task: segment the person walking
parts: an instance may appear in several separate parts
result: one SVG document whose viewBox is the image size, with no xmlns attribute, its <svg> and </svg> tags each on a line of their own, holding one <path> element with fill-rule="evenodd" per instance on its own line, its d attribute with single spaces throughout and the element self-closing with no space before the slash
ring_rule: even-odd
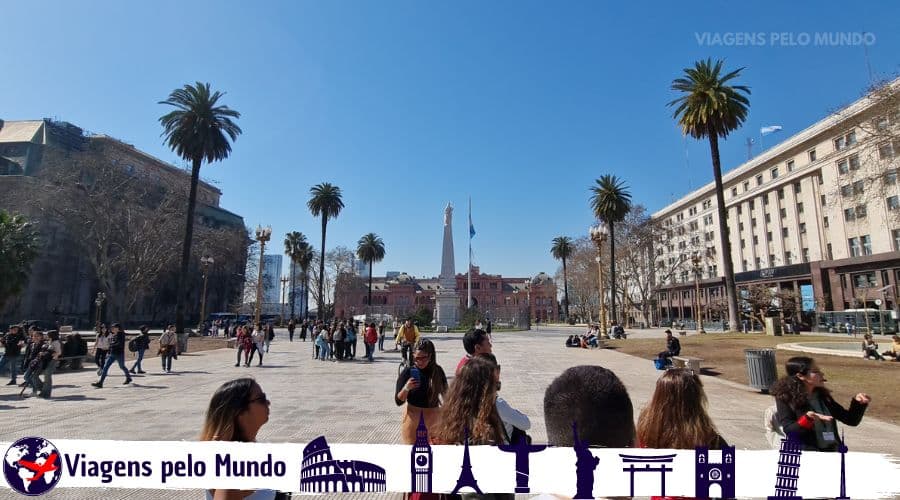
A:
<svg viewBox="0 0 900 500">
<path fill-rule="evenodd" d="M 125 356 L 126 338 L 125 333 L 118 323 L 113 323 L 109 337 L 109 353 L 100 375 L 100 381 L 90 384 L 96 388 L 102 388 L 104 382 L 113 363 L 117 363 L 118 366 L 122 371 L 127 379 L 122 383 L 126 385 L 131 383 L 132 379 L 129 372 L 124 363 Z"/>
<path fill-rule="evenodd" d="M 174 325 L 169 325 L 165 332 L 161 336 L 159 340 L 159 355 L 161 359 L 162 370 L 166 373 L 171 373 L 172 367 L 172 360 L 177 357 L 177 338 Z"/>
<path fill-rule="evenodd" d="M 141 364 L 146 351 L 149 347 L 150 343 L 149 328 L 147 325 L 140 325 L 140 334 L 134 339 L 132 341 L 135 348 L 136 356 L 136 360 L 130 371 L 133 374 L 137 373 L 144 374 L 145 372 L 142 368 Z"/>
<path fill-rule="evenodd" d="M 48 339 L 44 347 L 45 351 L 41 353 L 42 361 L 42 370 L 33 376 L 38 390 L 38 396 L 45 399 L 50 399 L 53 385 L 52 376 L 58 365 L 58 359 L 61 355 L 62 351 L 62 347 L 57 330 L 50 330 L 47 334 Z"/>
<path fill-rule="evenodd" d="M 329 353 L 329 346 L 327 338 L 327 330 L 323 326 L 315 337 L 314 341 L 315 343 L 316 358 L 322 361 L 326 361 L 328 357 Z"/>
<path fill-rule="evenodd" d="M 296 326 L 295 322 L 293 318 L 291 318 L 288 323 L 287 327 L 289 335 L 289 342 L 293 342 L 294 333 L 296 328 Z"/>
<path fill-rule="evenodd" d="M 385 335 L 384 333 L 385 327 L 385 322 L 382 318 L 378 326 L 378 339 L 379 351 L 384 351 L 384 347 L 383 347 Z"/>
<path fill-rule="evenodd" d="M 308 320 L 304 320 L 301 325 L 300 337 L 301 341 L 305 342 L 308 331 L 311 327 L 311 326 Z M 315 340 L 318 332 L 314 330 L 310 333 L 311 340 Z"/>
<path fill-rule="evenodd" d="M 429 339 L 420 339 L 411 350 L 413 358 L 415 364 L 405 368 L 399 375 L 397 379 L 395 394 L 395 405 L 400 406 L 406 404 L 401 423 L 401 441 L 405 444 L 414 444 L 420 415 L 424 416 L 426 426 L 431 429 L 437 429 L 441 419 L 441 410 L 442 400 L 448 388 L 445 372 L 437 362 L 434 344 Z"/>
<path fill-rule="evenodd" d="M 241 363 L 241 354 L 244 352 L 246 340 L 246 333 L 244 327 L 240 325 L 235 325 L 235 338 L 236 360 L 235 367 L 239 367 Z"/>
<path fill-rule="evenodd" d="M 769 391 L 775 398 L 777 419 L 785 435 L 793 433 L 800 439 L 804 450 L 832 452 L 838 451 L 841 440 L 836 423 L 838 421 L 850 426 L 858 426 L 871 400 L 867 394 L 859 393 L 851 398 L 849 411 L 835 401 L 830 392 L 825 386 L 825 374 L 811 357 L 790 357 L 785 366 L 786 376 L 778 380 Z"/>
<path fill-rule="evenodd" d="M 264 340 L 265 352 L 268 353 L 269 351 L 271 342 L 273 341 L 275 337 L 274 328 L 272 323 L 267 323 L 264 329 L 264 333 L 265 335 Z"/>
<path fill-rule="evenodd" d="M 347 332 L 347 330 L 342 321 L 335 329 L 333 335 L 333 343 L 334 357 L 339 361 L 343 360 L 345 355 L 345 339 Z"/>
<path fill-rule="evenodd" d="M 3 337 L 4 353 L 0 360 L 0 374 L 8 365 L 10 372 L 10 381 L 5 385 L 17 385 L 17 377 L 22 355 L 22 350 L 25 345 L 25 339 L 20 325 L 11 325 L 7 334 Z"/>
<path fill-rule="evenodd" d="M 98 329 L 95 341 L 95 353 L 94 360 L 98 367 L 97 374 L 100 375 L 105 364 L 109 351 L 110 333 L 106 325 L 101 324 Z"/>
<path fill-rule="evenodd" d="M 264 328 L 259 325 L 257 325 L 252 335 L 252 339 L 254 344 L 255 350 L 259 357 L 258 365 L 256 366 L 261 366 L 263 362 L 263 354 L 265 347 L 266 340 L 268 336 Z M 250 361 L 252 362 L 252 353 Z"/>
<path fill-rule="evenodd" d="M 358 324 L 354 321 L 349 321 L 347 327 L 346 343 L 345 352 L 345 357 L 351 359 L 355 359 L 357 344 L 357 332 Z"/>
<path fill-rule="evenodd" d="M 375 344 L 378 339 L 378 334 L 376 330 L 375 324 L 374 322 L 369 325 L 365 328 L 364 343 L 366 351 L 366 357 L 370 363 L 374 361 L 373 357 L 375 348 Z"/>
</svg>

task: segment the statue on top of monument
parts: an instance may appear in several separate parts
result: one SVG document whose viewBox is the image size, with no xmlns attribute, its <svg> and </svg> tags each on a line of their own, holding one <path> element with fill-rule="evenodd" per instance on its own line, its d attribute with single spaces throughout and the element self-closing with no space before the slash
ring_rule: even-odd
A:
<svg viewBox="0 0 900 500">
<path fill-rule="evenodd" d="M 444 225 L 447 226 L 452 225 L 452 214 L 453 210 L 452 203 L 448 202 L 448 204 L 445 209 L 444 212 Z"/>
</svg>

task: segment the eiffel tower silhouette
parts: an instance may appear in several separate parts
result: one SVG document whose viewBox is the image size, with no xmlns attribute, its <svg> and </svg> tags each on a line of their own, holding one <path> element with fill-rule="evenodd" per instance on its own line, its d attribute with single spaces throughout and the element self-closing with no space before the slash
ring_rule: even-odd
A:
<svg viewBox="0 0 900 500">
<path fill-rule="evenodd" d="M 483 494 L 477 484 L 477 482 L 472 473 L 469 453 L 468 442 L 469 438 L 468 429 L 466 426 L 465 431 L 464 453 L 463 462 L 461 468 L 461 472 L 454 489 L 450 494 L 456 494 L 461 488 L 466 487 L 472 488 L 477 494 Z"/>
</svg>

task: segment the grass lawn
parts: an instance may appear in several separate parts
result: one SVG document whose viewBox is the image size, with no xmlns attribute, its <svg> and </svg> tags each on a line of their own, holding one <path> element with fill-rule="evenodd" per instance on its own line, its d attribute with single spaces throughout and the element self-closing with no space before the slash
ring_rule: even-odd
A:
<svg viewBox="0 0 900 500">
<path fill-rule="evenodd" d="M 838 402 L 846 407 L 853 396 L 862 391 L 872 397 L 872 402 L 866 414 L 894 423 L 900 422 L 900 400 L 895 396 L 900 383 L 900 362 L 863 360 L 861 356 L 856 358 L 818 354 L 805 354 L 797 351 L 775 350 L 779 377 L 784 376 L 784 365 L 789 357 L 807 355 L 815 359 L 826 374 L 827 385 Z M 748 348 L 772 348 L 781 343 L 826 341 L 834 342 L 843 340 L 833 337 L 807 336 L 791 336 L 775 337 L 758 334 L 709 334 L 680 337 L 682 355 L 703 358 L 702 373 L 742 384 L 749 384 L 744 352 Z M 622 352 L 650 360 L 655 359 L 658 353 L 665 349 L 665 338 L 658 339 L 635 339 L 606 341 L 608 346 Z M 890 343 L 881 339 L 881 348 Z M 861 343 L 860 339 L 853 342 L 857 345 Z"/>
</svg>

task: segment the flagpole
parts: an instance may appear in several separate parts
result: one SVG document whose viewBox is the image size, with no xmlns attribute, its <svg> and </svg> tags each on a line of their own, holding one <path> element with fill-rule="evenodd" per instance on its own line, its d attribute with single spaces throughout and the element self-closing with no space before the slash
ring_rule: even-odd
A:
<svg viewBox="0 0 900 500">
<path fill-rule="evenodd" d="M 468 217 L 470 229 L 469 246 L 469 253 L 467 285 L 467 308 L 472 308 L 472 289 L 471 276 L 472 262 L 471 264 L 472 254 L 471 242 L 472 240 L 471 229 L 472 225 L 471 218 L 471 197 L 469 197 L 468 204 Z"/>
</svg>

